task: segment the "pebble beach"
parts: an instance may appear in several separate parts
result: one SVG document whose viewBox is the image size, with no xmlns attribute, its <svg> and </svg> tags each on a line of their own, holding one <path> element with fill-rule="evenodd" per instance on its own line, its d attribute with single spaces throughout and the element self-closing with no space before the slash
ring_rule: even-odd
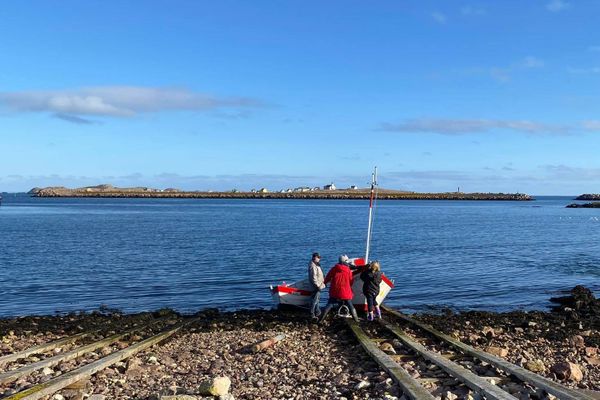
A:
<svg viewBox="0 0 600 400">
<path fill-rule="evenodd" d="M 398 399 L 403 397 L 401 390 L 364 351 L 347 327 L 343 318 L 333 318 L 320 325 L 311 323 L 304 312 L 249 310 L 230 312 L 208 309 L 191 316 L 182 316 L 169 310 L 126 315 L 111 310 L 56 316 L 32 316 L 0 320 L 0 356 L 86 331 L 97 330 L 97 335 L 113 334 L 158 318 L 160 323 L 151 324 L 141 335 L 160 330 L 165 325 L 182 319 L 192 321 L 171 338 L 99 372 L 75 388 L 65 389 L 49 398 L 56 399 L 187 399 L 218 398 L 206 395 L 201 386 L 219 379 L 227 380 L 227 391 L 219 396 L 224 399 Z M 598 302 L 590 292 L 581 289 L 566 298 L 552 311 L 494 313 L 490 312 L 476 312 L 429 314 L 415 315 L 418 319 L 472 346 L 489 352 L 570 387 L 586 390 L 600 390 L 600 320 L 598 316 Z M 0 387 L 0 398 L 59 376 L 69 369 L 100 358 L 114 350 L 126 347 L 126 343 L 118 341 L 112 347 L 86 353 L 83 357 L 60 364 Z M 283 333 L 285 339 L 259 352 L 251 352 L 251 345 Z M 431 371 L 434 397 L 447 399 L 445 382 L 435 383 L 435 371 Z M 53 355 L 69 351 L 71 347 L 67 345 L 53 350 Z M 18 363 L 3 365 L 3 371 L 18 368 Z M 518 395 L 521 388 L 513 384 L 507 388 Z M 43 359 L 44 355 L 32 355 L 27 362 Z"/>
</svg>

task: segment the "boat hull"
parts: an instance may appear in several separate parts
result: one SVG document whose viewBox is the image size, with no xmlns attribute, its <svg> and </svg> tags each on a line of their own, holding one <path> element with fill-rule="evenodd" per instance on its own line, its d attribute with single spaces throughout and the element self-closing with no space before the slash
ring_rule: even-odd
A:
<svg viewBox="0 0 600 400">
<path fill-rule="evenodd" d="M 278 306 L 288 306 L 304 308 L 310 308 L 313 292 L 307 278 L 290 284 L 284 284 L 275 286 L 271 286 L 271 292 L 274 303 Z M 353 262 L 359 269 L 354 271 L 354 282 L 352 288 L 354 295 L 352 302 L 355 307 L 360 310 L 366 310 L 366 300 L 362 291 L 363 283 L 359 276 L 361 271 L 360 267 L 364 266 L 364 261 L 361 259 L 354 259 Z M 376 299 L 378 304 L 382 304 L 386 297 L 394 286 L 393 282 L 383 275 L 379 293 Z"/>
</svg>

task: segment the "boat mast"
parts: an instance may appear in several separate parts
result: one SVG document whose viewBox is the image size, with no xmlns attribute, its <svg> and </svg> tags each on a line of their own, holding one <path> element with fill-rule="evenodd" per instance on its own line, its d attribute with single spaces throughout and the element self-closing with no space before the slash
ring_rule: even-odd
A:
<svg viewBox="0 0 600 400">
<path fill-rule="evenodd" d="M 366 245 L 365 264 L 369 262 L 370 241 L 371 239 L 373 216 L 373 206 L 375 199 L 375 187 L 377 184 L 377 167 L 375 167 L 372 176 L 372 180 L 370 194 L 369 213 L 368 228 Z"/>
</svg>

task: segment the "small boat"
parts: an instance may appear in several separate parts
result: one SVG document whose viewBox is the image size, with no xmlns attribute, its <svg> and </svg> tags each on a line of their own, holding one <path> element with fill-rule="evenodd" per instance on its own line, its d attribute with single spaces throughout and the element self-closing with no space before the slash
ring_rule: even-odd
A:
<svg viewBox="0 0 600 400">
<path fill-rule="evenodd" d="M 313 291 L 308 279 L 303 279 L 290 284 L 284 283 L 274 286 L 270 286 L 271 293 L 274 303 L 278 306 L 288 307 L 287 306 L 306 308 L 310 308 Z M 349 258 L 349 264 L 353 270 L 354 280 L 352 289 L 354 296 L 352 300 L 353 305 L 359 309 L 366 308 L 366 300 L 362 291 L 363 282 L 360 278 L 360 273 L 364 271 L 368 262 L 372 229 L 372 216 L 373 206 L 376 199 L 376 193 L 375 189 L 376 185 L 377 170 L 376 167 L 372 177 L 371 192 L 369 210 L 369 222 L 367 236 L 366 254 L 364 258 Z M 378 304 L 382 304 L 385 298 L 394 286 L 393 280 L 391 280 L 383 274 L 380 286 L 380 291 L 376 299 Z"/>
<path fill-rule="evenodd" d="M 307 278 L 290 284 L 284 282 L 280 285 L 270 287 L 274 303 L 279 306 L 291 306 L 305 308 L 310 308 L 313 291 Z M 366 306 L 366 300 L 362 291 L 363 282 L 359 276 L 365 267 L 365 262 L 364 258 L 353 258 L 348 261 L 353 267 L 354 283 L 352 288 L 354 295 L 352 302 L 359 310 Z M 378 304 L 382 304 L 385 298 L 394 286 L 393 281 L 383 274 L 380 286 L 380 291 L 376 299 Z"/>
</svg>

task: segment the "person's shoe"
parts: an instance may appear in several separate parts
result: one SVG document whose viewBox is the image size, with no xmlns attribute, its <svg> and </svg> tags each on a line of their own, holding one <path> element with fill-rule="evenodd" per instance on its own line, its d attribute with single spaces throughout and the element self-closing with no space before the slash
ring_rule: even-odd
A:
<svg viewBox="0 0 600 400">
<path fill-rule="evenodd" d="M 369 313 L 367 316 L 367 320 L 369 321 L 373 321 L 374 319 L 373 314 Z"/>
<path fill-rule="evenodd" d="M 379 308 L 376 309 L 377 313 L 377 318 L 380 319 L 382 318 L 381 309 Z"/>
</svg>

